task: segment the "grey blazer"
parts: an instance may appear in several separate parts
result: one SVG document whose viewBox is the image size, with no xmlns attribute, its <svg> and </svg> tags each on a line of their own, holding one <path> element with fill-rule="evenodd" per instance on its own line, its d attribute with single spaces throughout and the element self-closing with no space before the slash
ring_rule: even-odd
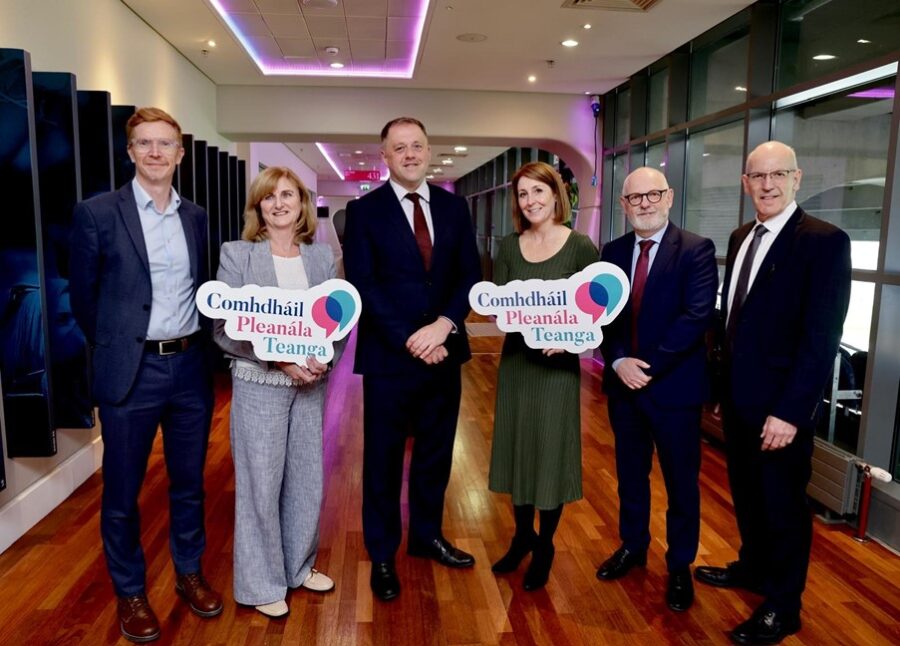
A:
<svg viewBox="0 0 900 646">
<path fill-rule="evenodd" d="M 252 242 L 242 240 L 223 243 L 220 254 L 220 264 L 215 278 L 234 288 L 249 284 L 264 286 L 277 286 L 274 263 L 268 241 Z M 300 251 L 310 288 L 337 276 L 333 253 L 330 246 L 320 243 L 300 244 Z M 251 341 L 236 341 L 225 335 L 223 319 L 216 319 L 214 325 L 214 340 L 224 351 L 227 356 L 256 362 L 263 371 L 268 368 L 269 362 L 260 360 L 255 356 Z M 335 346 L 335 364 L 339 356 L 339 351 L 344 346 L 341 342 Z"/>
</svg>

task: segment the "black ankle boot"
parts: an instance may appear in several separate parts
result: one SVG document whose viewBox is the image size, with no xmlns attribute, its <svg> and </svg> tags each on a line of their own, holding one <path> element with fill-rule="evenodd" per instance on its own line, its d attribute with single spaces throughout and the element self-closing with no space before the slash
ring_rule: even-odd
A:
<svg viewBox="0 0 900 646">
<path fill-rule="evenodd" d="M 536 533 L 532 531 L 530 534 L 526 534 L 521 536 L 517 534 L 513 537 L 511 544 L 506 554 L 493 565 L 491 570 L 495 573 L 510 573 L 515 571 L 518 567 L 523 559 L 531 552 L 534 547 L 537 537 Z"/>
<path fill-rule="evenodd" d="M 549 575 L 555 552 L 555 549 L 552 543 L 548 545 L 540 543 L 536 543 L 532 558 L 524 577 L 523 586 L 526 591 L 533 591 L 544 587 L 548 581 Z"/>
</svg>

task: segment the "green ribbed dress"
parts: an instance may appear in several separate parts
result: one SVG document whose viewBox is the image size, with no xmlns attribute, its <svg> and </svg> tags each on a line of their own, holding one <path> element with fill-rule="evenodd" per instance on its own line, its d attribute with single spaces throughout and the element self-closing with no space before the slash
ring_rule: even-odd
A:
<svg viewBox="0 0 900 646">
<path fill-rule="evenodd" d="M 539 350 L 529 348 L 519 333 L 508 333 L 505 339 L 499 367 L 489 484 L 490 491 L 512 494 L 513 505 L 534 505 L 540 509 L 552 509 L 582 497 L 580 418 L 580 369 L 578 356 L 567 352 L 547 357 Z M 521 254 L 518 234 L 511 234 L 501 241 L 494 271 L 494 282 L 499 285 L 514 280 L 566 278 L 599 259 L 597 249 L 586 235 L 573 231 L 560 250 L 548 260 L 535 263 L 527 261 Z"/>
</svg>

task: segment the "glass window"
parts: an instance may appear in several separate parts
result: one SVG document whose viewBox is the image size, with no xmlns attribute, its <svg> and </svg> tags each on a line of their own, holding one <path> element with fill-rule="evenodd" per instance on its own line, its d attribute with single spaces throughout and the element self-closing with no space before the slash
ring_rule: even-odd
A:
<svg viewBox="0 0 900 646">
<path fill-rule="evenodd" d="M 690 117 L 695 118 L 716 112 L 744 102 L 747 95 L 748 54 L 749 36 L 745 29 L 694 52 L 692 56 L 691 71 Z"/>
<path fill-rule="evenodd" d="M 822 98 L 777 112 L 775 120 L 774 137 L 791 145 L 796 149 L 803 175 L 797 201 L 809 213 L 843 228 L 851 237 L 853 267 L 859 269 L 876 269 L 877 265 L 893 101 L 893 90 L 896 76 L 878 83 Z"/>
<path fill-rule="evenodd" d="M 825 2 L 818 0 L 787 0 L 783 5 L 781 16 L 781 51 L 777 83 L 782 88 L 818 77 L 891 52 L 900 47 L 900 31 L 897 20 L 897 3 L 883 0 L 832 0 Z"/>
<path fill-rule="evenodd" d="M 648 116 L 648 133 L 652 133 L 666 128 L 668 124 L 668 84 L 669 72 L 667 67 L 650 75 L 649 101 Z"/>
<path fill-rule="evenodd" d="M 630 138 L 630 89 L 623 89 L 618 92 L 616 96 L 615 135 L 615 145 L 618 146 L 627 143 Z"/>
<path fill-rule="evenodd" d="M 646 166 L 659 169 L 664 174 L 666 174 L 666 142 L 663 140 L 648 145 L 646 153 Z"/>
<path fill-rule="evenodd" d="M 625 224 L 625 216 L 619 198 L 622 192 L 624 181 L 629 172 L 628 159 L 628 154 L 621 154 L 614 157 L 613 164 L 613 182 L 611 199 L 612 203 L 611 234 L 611 240 L 623 235 L 626 231 Z"/>
<path fill-rule="evenodd" d="M 743 162 L 744 125 L 742 121 L 689 135 L 688 143 L 686 210 L 685 228 L 715 241 L 717 255 L 725 257 L 730 233 L 738 226 L 741 197 L 741 178 Z"/>
</svg>

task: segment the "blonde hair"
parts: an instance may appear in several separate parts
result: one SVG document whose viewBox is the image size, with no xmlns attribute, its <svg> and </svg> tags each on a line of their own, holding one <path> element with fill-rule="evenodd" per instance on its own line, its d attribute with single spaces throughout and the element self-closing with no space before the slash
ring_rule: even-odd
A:
<svg viewBox="0 0 900 646">
<path fill-rule="evenodd" d="M 244 240 L 257 242 L 268 239 L 268 235 L 261 211 L 260 204 L 264 198 L 274 192 L 280 179 L 284 178 L 296 185 L 299 191 L 301 203 L 301 210 L 294 230 L 294 243 L 312 243 L 317 221 L 314 211 L 310 193 L 299 178 L 290 168 L 276 166 L 267 168 L 258 174 L 252 183 L 248 193 L 244 214 L 244 225 L 241 238 Z"/>
<path fill-rule="evenodd" d="M 511 180 L 512 196 L 512 219 L 516 233 L 521 233 L 530 227 L 530 222 L 525 218 L 518 201 L 518 183 L 521 178 L 525 177 L 548 185 L 555 198 L 555 208 L 553 222 L 562 223 L 568 222 L 571 216 L 571 207 L 562 178 L 554 168 L 545 162 L 529 162 L 520 167 L 516 172 Z"/>
</svg>

